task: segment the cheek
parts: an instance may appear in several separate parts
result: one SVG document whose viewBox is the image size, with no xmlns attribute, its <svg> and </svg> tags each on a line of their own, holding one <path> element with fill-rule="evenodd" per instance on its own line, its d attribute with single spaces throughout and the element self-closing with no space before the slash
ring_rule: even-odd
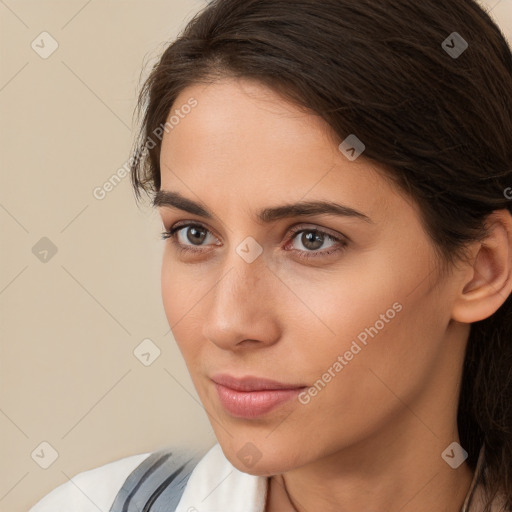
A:
<svg viewBox="0 0 512 512">
<path fill-rule="evenodd" d="M 442 345 L 444 326 L 434 320 L 440 317 L 434 297 L 426 296 L 396 300 L 399 295 L 382 293 L 379 299 L 362 308 L 349 302 L 338 301 L 338 305 L 343 303 L 351 313 L 330 317 L 330 324 L 338 333 L 337 337 L 325 337 L 323 342 L 302 352 L 304 368 L 308 368 L 310 402 L 304 408 L 311 408 L 307 416 L 316 424 L 322 423 L 322 430 L 332 429 L 333 437 L 338 431 L 340 420 L 348 432 L 368 433 L 384 424 L 392 414 L 403 408 L 403 403 L 412 403 L 426 388 L 442 355 Z M 321 414 L 321 410 L 330 410 L 329 421 Z"/>
<path fill-rule="evenodd" d="M 428 283 L 411 293 L 421 272 L 428 273 L 428 265 L 406 273 L 401 272 L 399 267 L 366 264 L 362 270 L 343 273 L 344 278 L 317 280 L 314 287 L 304 279 L 302 296 L 306 298 L 310 310 L 319 314 L 296 315 L 294 332 L 305 379 L 314 388 L 311 403 L 335 408 L 341 415 L 362 410 L 361 404 L 366 404 L 363 415 L 382 414 L 386 410 L 400 404 L 397 395 L 406 400 L 423 390 L 441 355 L 446 316 L 442 309 L 444 300 L 434 291 L 429 291 Z"/>
<path fill-rule="evenodd" d="M 369 334 L 366 346 L 355 337 L 340 338 L 337 346 L 328 346 L 319 340 L 314 350 L 304 351 L 301 363 L 304 373 L 308 375 L 309 391 L 314 390 L 297 408 L 293 415 L 293 421 L 284 420 L 270 437 L 267 431 L 261 443 L 273 443 L 272 449 L 279 453 L 284 445 L 287 455 L 293 452 L 299 462 L 316 458 L 320 452 L 329 453 L 369 438 L 385 430 L 387 426 L 406 411 L 403 404 L 415 404 L 414 398 L 424 391 L 429 378 L 431 363 L 434 359 L 426 339 L 414 339 L 408 335 L 417 328 L 413 309 L 404 304 L 404 309 L 373 338 Z M 353 340 L 361 347 L 353 349 L 355 354 L 350 349 Z M 316 443 L 310 441 L 317 438 L 320 431 L 322 440 Z M 344 353 L 348 350 L 352 355 L 350 361 Z M 338 360 L 338 356 L 343 356 L 344 364 Z M 294 446 L 300 446 L 300 450 L 294 451 Z"/>
<path fill-rule="evenodd" d="M 200 283 L 191 276 L 189 271 L 181 271 L 168 254 L 170 248 L 166 247 L 161 268 L 161 286 L 162 302 L 169 326 L 180 350 L 187 361 L 194 346 L 192 342 L 195 337 L 190 334 L 196 332 L 196 326 L 200 327 L 204 317 L 200 310 L 200 300 L 206 291 L 202 291 Z"/>
<path fill-rule="evenodd" d="M 305 368 L 309 366 L 315 368 L 317 374 L 330 366 L 338 356 L 350 351 L 353 340 L 358 340 L 362 348 L 373 338 L 380 339 L 400 317 L 402 307 L 398 300 L 401 295 L 397 281 L 388 276 L 388 282 L 379 282 L 377 277 L 382 273 L 379 267 L 373 273 L 369 264 L 338 269 L 318 276 L 311 272 L 307 274 L 288 279 L 285 275 L 282 281 L 286 281 L 293 293 L 287 289 L 283 292 L 280 303 L 280 312 L 288 312 L 286 325 L 294 334 L 287 337 L 295 339 L 297 350 L 303 351 Z M 358 354 L 362 354 L 364 350 L 359 350 Z M 356 346 L 353 351 L 358 351 Z"/>
<path fill-rule="evenodd" d="M 165 312 L 171 327 L 176 322 L 179 317 L 179 310 L 183 303 L 180 299 L 179 290 L 179 279 L 177 273 L 171 271 L 171 266 L 166 260 L 165 251 L 161 269 L 161 286 L 162 300 Z"/>
<path fill-rule="evenodd" d="M 170 245 L 166 245 L 163 256 L 161 268 L 161 290 L 163 306 L 170 325 L 174 330 L 173 326 L 189 322 L 199 310 L 200 303 L 201 299 L 207 291 L 207 283 L 205 283 L 205 277 L 198 273 L 198 269 L 193 266 L 181 265 L 173 253 Z"/>
<path fill-rule="evenodd" d="M 180 286 L 178 273 L 172 271 L 168 256 L 168 249 L 166 248 L 164 252 L 161 270 L 161 290 L 163 306 L 168 320 L 169 325 L 171 329 L 181 316 L 180 311 L 183 307 L 183 301 L 180 296 L 179 292 Z"/>
</svg>

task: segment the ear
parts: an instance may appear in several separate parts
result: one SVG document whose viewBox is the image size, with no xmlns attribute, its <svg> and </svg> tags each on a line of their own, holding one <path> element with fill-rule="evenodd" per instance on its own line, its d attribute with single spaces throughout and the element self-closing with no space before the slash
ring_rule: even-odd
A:
<svg viewBox="0 0 512 512">
<path fill-rule="evenodd" d="M 505 302 L 512 290 L 512 215 L 507 209 L 493 211 L 488 217 L 486 223 L 489 228 L 489 233 L 487 237 L 475 245 L 475 256 L 467 269 L 466 277 L 461 282 L 461 289 L 453 305 L 452 318 L 458 322 L 471 323 L 488 318 Z"/>
</svg>

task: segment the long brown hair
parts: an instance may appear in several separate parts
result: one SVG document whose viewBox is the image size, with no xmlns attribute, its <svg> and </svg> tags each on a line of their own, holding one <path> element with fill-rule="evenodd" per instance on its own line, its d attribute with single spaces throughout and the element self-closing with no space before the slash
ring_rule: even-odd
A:
<svg viewBox="0 0 512 512">
<path fill-rule="evenodd" d="M 366 145 L 364 157 L 382 166 L 389 177 L 420 206 L 422 221 L 443 263 L 448 265 L 463 255 L 466 244 L 486 236 L 486 217 L 496 209 L 512 209 L 512 53 L 503 34 L 487 13 L 473 0 L 266 0 L 214 0 L 195 16 L 155 64 L 140 93 L 138 111 L 143 117 L 130 172 L 137 200 L 143 191 L 151 195 L 160 188 L 160 155 L 162 130 L 179 93 L 187 86 L 226 77 L 242 77 L 257 80 L 303 108 L 324 118 L 341 141 L 354 132 Z M 487 510 L 498 491 L 505 495 L 507 508 L 512 511 L 512 300 L 510 295 L 500 309 L 488 319 L 472 324 L 465 357 L 458 413 L 459 439 L 469 455 L 467 463 L 474 469 L 481 445 L 485 443 Z"/>
</svg>

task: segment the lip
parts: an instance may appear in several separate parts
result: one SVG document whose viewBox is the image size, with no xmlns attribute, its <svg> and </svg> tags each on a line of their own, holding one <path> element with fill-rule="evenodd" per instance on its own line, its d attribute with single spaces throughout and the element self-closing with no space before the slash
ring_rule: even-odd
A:
<svg viewBox="0 0 512 512">
<path fill-rule="evenodd" d="M 287 384 L 272 380 L 253 376 L 246 376 L 238 378 L 223 374 L 225 375 L 216 375 L 211 378 L 215 385 L 221 404 L 227 412 L 236 417 L 245 418 L 255 418 L 265 414 L 296 397 L 307 386 L 292 384 Z"/>
<path fill-rule="evenodd" d="M 225 374 L 217 374 L 210 378 L 216 383 L 228 388 L 238 391 L 254 391 L 269 390 L 296 389 L 306 387 L 304 384 L 286 384 L 273 380 L 255 376 L 247 375 L 249 376 L 235 377 Z"/>
</svg>

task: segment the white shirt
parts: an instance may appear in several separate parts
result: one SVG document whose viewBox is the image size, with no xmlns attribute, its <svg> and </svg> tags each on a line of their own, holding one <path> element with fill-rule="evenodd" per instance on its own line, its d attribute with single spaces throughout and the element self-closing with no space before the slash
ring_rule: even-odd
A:
<svg viewBox="0 0 512 512">
<path fill-rule="evenodd" d="M 218 442 L 203 457 L 196 466 L 191 474 L 184 492 L 175 512 L 189 512 L 193 511 L 210 512 L 264 512 L 267 489 L 267 477 L 260 477 L 241 472 L 232 465 L 224 455 Z M 130 473 L 151 454 L 147 453 L 127 457 L 94 469 L 80 473 L 69 481 L 56 488 L 35 505 L 29 512 L 109 512 L 116 496 Z M 475 490 L 471 506 L 466 512 L 479 512 L 483 511 L 482 487 L 476 484 L 478 471 L 478 467 L 466 499 L 465 508 L 472 490 Z M 495 504 L 493 503 L 492 511 L 498 510 Z"/>
<path fill-rule="evenodd" d="M 203 512 L 227 512 L 231 510 L 239 512 L 264 512 L 267 484 L 267 478 L 254 476 L 238 471 L 225 457 L 218 442 L 205 455 L 193 470 L 178 506 L 175 512 L 189 512 L 195 510 Z M 116 496 L 129 474 L 151 454 L 145 454 L 130 456 L 94 469 L 80 473 L 69 481 L 56 488 L 35 505 L 28 512 L 109 512 Z"/>
<path fill-rule="evenodd" d="M 108 512 L 119 490 L 128 476 L 150 453 L 131 456 L 121 459 L 91 470 L 80 473 L 67 482 L 56 488 L 31 508 L 29 512 Z"/>
</svg>

